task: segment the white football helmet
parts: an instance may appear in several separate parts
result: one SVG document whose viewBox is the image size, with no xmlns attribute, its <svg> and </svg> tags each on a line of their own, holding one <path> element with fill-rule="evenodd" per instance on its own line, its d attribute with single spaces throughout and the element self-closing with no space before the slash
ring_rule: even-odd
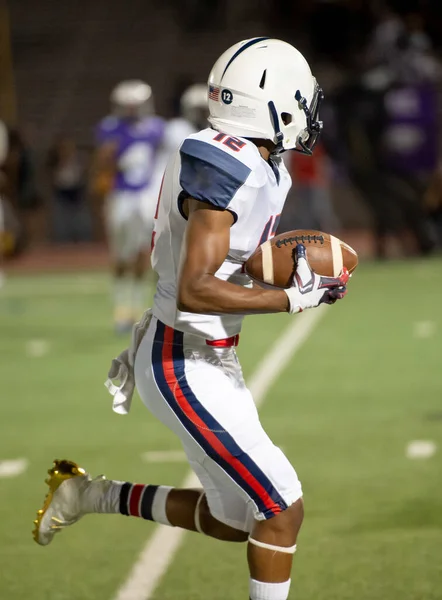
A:
<svg viewBox="0 0 442 600">
<path fill-rule="evenodd" d="M 146 83 L 140 80 L 128 80 L 120 82 L 112 91 L 110 99 L 112 104 L 119 110 L 138 110 L 144 113 L 149 112 L 153 112 L 153 97 L 151 87 Z"/>
<path fill-rule="evenodd" d="M 207 84 L 193 84 L 185 90 L 181 98 L 180 103 L 181 109 L 183 113 L 192 109 L 195 107 L 200 108 L 204 108 L 208 106 L 208 99 Z"/>
<path fill-rule="evenodd" d="M 312 74 L 307 61 L 298 50 L 286 42 L 265 37 L 257 37 L 237 43 L 222 54 L 213 67 L 208 79 L 210 123 L 217 130 L 238 137 L 269 139 L 275 143 L 277 152 L 290 149 L 294 149 L 306 154 L 311 154 L 322 128 L 322 122 L 318 120 L 320 104 L 323 98 L 323 93 Z"/>
</svg>

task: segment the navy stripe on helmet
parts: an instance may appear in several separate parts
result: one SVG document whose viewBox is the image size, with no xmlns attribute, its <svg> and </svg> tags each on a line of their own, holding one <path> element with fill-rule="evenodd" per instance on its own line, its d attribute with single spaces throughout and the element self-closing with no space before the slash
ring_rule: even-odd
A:
<svg viewBox="0 0 442 600">
<path fill-rule="evenodd" d="M 262 41 L 270 39 L 269 37 L 257 37 L 259 38 L 254 38 L 250 40 L 238 49 L 228 62 L 225 68 L 221 77 L 221 81 L 224 76 L 228 68 L 235 59 L 244 51 L 251 46 Z"/>
</svg>

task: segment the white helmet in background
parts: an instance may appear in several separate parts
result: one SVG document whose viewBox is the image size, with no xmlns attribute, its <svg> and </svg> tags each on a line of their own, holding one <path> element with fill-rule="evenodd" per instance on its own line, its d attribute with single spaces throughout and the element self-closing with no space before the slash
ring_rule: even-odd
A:
<svg viewBox="0 0 442 600">
<path fill-rule="evenodd" d="M 187 88 L 180 99 L 180 107 L 182 116 L 198 128 L 202 128 L 207 127 L 207 121 L 209 114 L 207 84 L 194 84 Z"/>
<path fill-rule="evenodd" d="M 276 152 L 293 149 L 310 155 L 322 129 L 322 122 L 318 120 L 320 103 L 323 98 L 323 94 L 311 72 L 310 68 L 306 60 L 298 50 L 286 42 L 265 37 L 259 37 L 237 43 L 222 54 L 215 64 L 209 76 L 209 99 L 210 123 L 217 130 L 235 136 L 250 138 L 259 138 L 271 140 L 276 146 Z"/>
<path fill-rule="evenodd" d="M 140 80 L 127 80 L 119 83 L 112 91 L 110 99 L 112 104 L 119 110 L 137 110 L 144 113 L 149 112 L 153 112 L 153 97 L 151 87 L 146 83 Z"/>
</svg>

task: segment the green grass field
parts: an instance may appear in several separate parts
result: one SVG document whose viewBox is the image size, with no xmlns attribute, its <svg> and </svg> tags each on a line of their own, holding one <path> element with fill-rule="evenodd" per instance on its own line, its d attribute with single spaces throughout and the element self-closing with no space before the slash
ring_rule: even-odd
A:
<svg viewBox="0 0 442 600">
<path fill-rule="evenodd" d="M 442 598 L 442 266 L 441 260 L 362 265 L 351 282 L 349 297 L 329 311 L 281 377 L 277 379 L 261 411 L 263 423 L 277 444 L 282 446 L 296 467 L 304 486 L 306 516 L 295 560 L 291 600 L 436 600 Z M 39 548 L 31 538 L 32 521 L 46 491 L 43 481 L 54 457 L 75 459 L 93 474 L 105 473 L 111 478 L 178 485 L 187 473 L 187 466 L 181 462 L 146 464 L 141 455 L 148 450 L 180 450 L 177 440 L 149 416 L 138 400 L 128 417 L 115 415 L 103 383 L 110 360 L 127 341 L 115 338 L 111 330 L 106 276 L 83 274 L 72 276 L 11 277 L 0 293 L 0 460 L 28 459 L 27 471 L 14 477 L 0 477 L 0 600 L 112 600 L 156 526 L 120 516 L 90 516 L 60 535 L 50 547 Z M 157 600 L 243 600 L 248 597 L 245 546 L 224 544 L 189 533 L 152 599 Z M 281 315 L 249 318 L 238 350 L 246 374 L 251 374 L 261 356 L 284 329 L 291 317 Z M 437 447 L 432 457 L 410 460 L 405 453 L 411 440 L 431 440 Z"/>
</svg>

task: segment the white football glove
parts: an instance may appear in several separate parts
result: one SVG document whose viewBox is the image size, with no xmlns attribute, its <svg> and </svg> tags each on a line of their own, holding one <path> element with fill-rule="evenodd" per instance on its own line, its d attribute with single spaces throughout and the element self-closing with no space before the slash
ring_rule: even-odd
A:
<svg viewBox="0 0 442 600">
<path fill-rule="evenodd" d="M 292 287 L 284 290 L 289 298 L 289 313 L 294 314 L 302 311 L 306 309 L 316 307 L 323 303 L 332 304 L 337 300 L 343 298 L 347 292 L 346 285 L 349 278 L 348 270 L 344 267 L 339 277 L 326 277 L 315 274 L 311 269 L 306 258 L 306 250 L 304 244 L 298 244 L 295 249 L 295 254 L 297 267 L 295 273 Z"/>
<path fill-rule="evenodd" d="M 108 374 L 108 378 L 105 383 L 106 388 L 113 397 L 113 411 L 119 414 L 126 414 L 130 411 L 132 399 L 135 388 L 135 380 L 134 369 L 135 357 L 139 346 L 149 326 L 152 316 L 152 310 L 148 309 L 143 315 L 140 321 L 133 326 L 132 332 L 131 345 L 126 349 L 121 352 L 119 356 L 113 359 Z"/>
</svg>

